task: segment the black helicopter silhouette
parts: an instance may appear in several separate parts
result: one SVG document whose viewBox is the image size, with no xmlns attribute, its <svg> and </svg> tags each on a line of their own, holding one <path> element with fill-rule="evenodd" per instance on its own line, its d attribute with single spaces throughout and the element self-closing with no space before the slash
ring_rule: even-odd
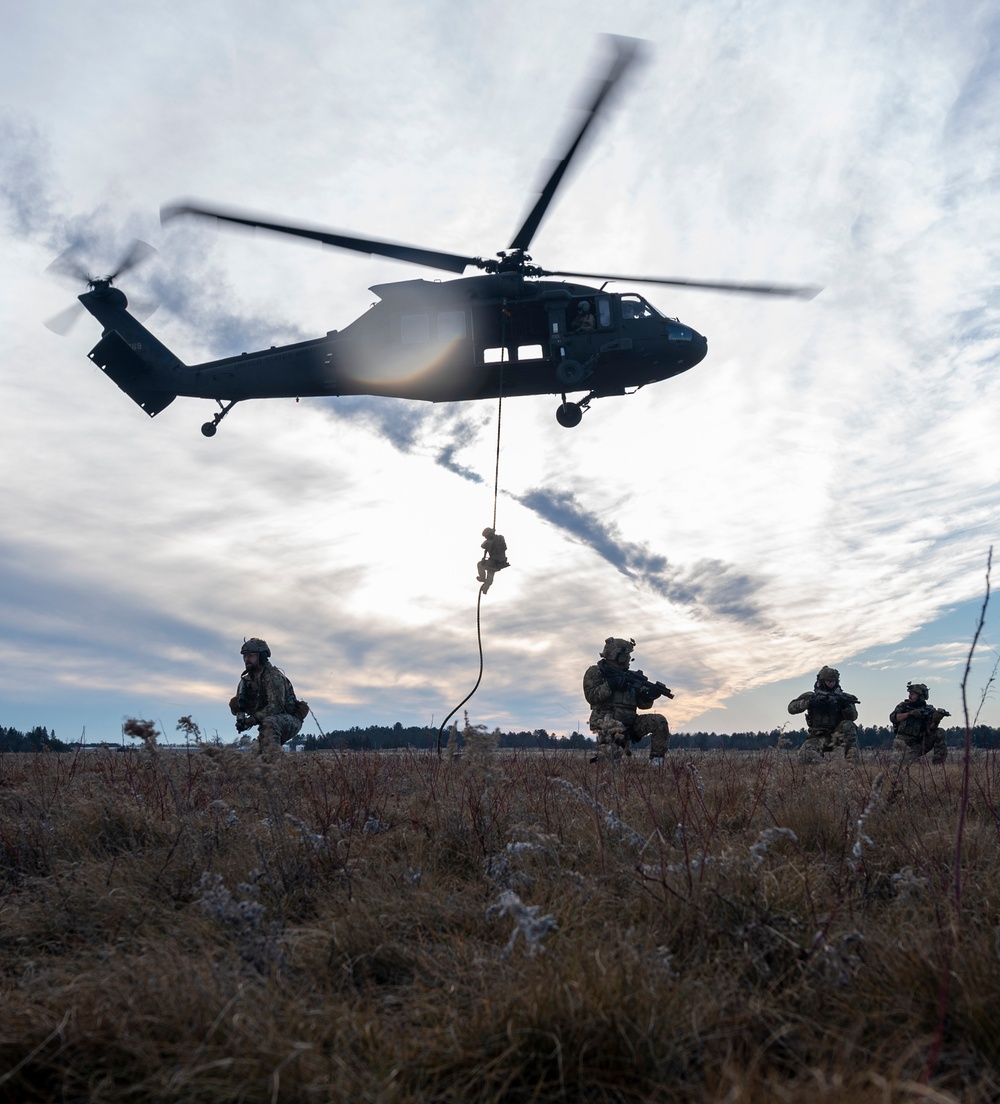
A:
<svg viewBox="0 0 1000 1104">
<path fill-rule="evenodd" d="M 707 338 L 675 318 L 667 318 L 638 294 L 606 292 L 609 282 L 644 283 L 748 293 L 813 298 L 819 288 L 650 277 L 618 276 L 544 269 L 534 264 L 527 250 L 584 138 L 643 44 L 639 40 L 610 37 L 613 56 L 579 127 L 507 249 L 488 259 L 429 250 L 414 246 L 275 221 L 248 213 L 182 201 L 163 207 L 162 221 L 188 215 L 310 239 L 343 249 L 392 258 L 459 274 L 473 266 L 484 273 L 443 282 L 415 279 L 372 286 L 380 301 L 342 331 L 316 339 L 186 366 L 129 313 L 127 297 L 113 284 L 116 277 L 144 254 L 137 246 L 114 274 L 101 278 L 86 277 L 89 289 L 78 300 L 103 326 L 103 336 L 88 356 L 152 418 L 179 396 L 213 398 L 221 408 L 200 428 L 210 438 L 237 401 L 281 397 L 367 395 L 444 402 L 539 394 L 561 395 L 556 417 L 563 427 L 577 426 L 593 399 L 624 394 L 691 369 L 707 356 Z M 599 289 L 564 278 L 600 279 Z M 584 398 L 570 402 L 567 394 L 586 391 Z"/>
</svg>

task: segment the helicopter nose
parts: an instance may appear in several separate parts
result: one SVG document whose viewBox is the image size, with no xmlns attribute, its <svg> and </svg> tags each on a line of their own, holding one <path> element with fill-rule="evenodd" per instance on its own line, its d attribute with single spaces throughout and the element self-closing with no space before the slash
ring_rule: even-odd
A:
<svg viewBox="0 0 1000 1104">
<path fill-rule="evenodd" d="M 667 324 L 667 337 L 671 348 L 685 363 L 686 367 L 691 367 L 699 363 L 707 354 L 707 339 L 702 335 L 688 326 L 678 321 L 670 320 Z"/>
</svg>

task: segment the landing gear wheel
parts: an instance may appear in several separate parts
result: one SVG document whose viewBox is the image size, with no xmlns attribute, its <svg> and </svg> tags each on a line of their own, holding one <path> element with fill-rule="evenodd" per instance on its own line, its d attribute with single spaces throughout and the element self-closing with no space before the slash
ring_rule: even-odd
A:
<svg viewBox="0 0 1000 1104">
<path fill-rule="evenodd" d="M 578 425 L 582 421 L 583 412 L 579 404 L 573 402 L 565 401 L 557 408 L 556 415 L 556 419 L 559 424 L 565 428 L 572 428 Z"/>
<path fill-rule="evenodd" d="M 201 427 L 201 431 L 204 436 L 208 438 L 214 437 L 217 431 L 218 425 L 229 412 L 238 400 L 232 400 L 226 405 L 222 400 L 216 399 L 220 409 L 213 417 L 211 421 L 204 423 Z"/>
</svg>

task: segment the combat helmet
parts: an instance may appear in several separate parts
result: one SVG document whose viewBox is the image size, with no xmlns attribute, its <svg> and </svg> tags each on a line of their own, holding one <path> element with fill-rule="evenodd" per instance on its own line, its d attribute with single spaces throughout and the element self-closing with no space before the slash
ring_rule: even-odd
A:
<svg viewBox="0 0 1000 1104">
<path fill-rule="evenodd" d="M 833 668 L 825 665 L 817 673 L 815 686 L 820 689 L 822 683 L 828 680 L 834 680 L 839 687 L 840 675 L 839 670 Z"/>
<path fill-rule="evenodd" d="M 929 690 L 926 684 L 913 683 L 907 682 L 907 690 L 908 694 L 912 692 L 917 694 L 925 703 L 928 700 L 929 696 Z"/>
<path fill-rule="evenodd" d="M 606 638 L 604 647 L 601 653 L 601 657 L 614 664 L 623 653 L 630 655 L 635 646 L 635 639 L 610 638 Z"/>
<path fill-rule="evenodd" d="M 270 658 L 271 652 L 266 642 L 260 638 L 253 637 L 245 641 L 241 648 L 241 654 L 255 653 L 259 654 L 261 665 Z"/>
</svg>

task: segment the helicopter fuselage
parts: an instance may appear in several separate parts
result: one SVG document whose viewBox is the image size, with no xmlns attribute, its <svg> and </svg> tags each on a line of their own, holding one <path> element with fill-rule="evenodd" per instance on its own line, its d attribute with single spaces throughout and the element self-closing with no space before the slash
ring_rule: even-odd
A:
<svg viewBox="0 0 1000 1104">
<path fill-rule="evenodd" d="M 561 394 L 588 391 L 586 400 L 620 394 L 682 373 L 700 362 L 707 353 L 707 339 L 680 321 L 663 316 L 640 295 L 612 293 L 580 284 L 549 280 L 528 280 L 516 273 L 499 273 L 439 282 L 420 279 L 373 286 L 380 300 L 344 330 L 316 339 L 186 366 L 127 312 L 125 296 L 115 288 L 96 288 L 79 299 L 104 327 L 103 339 L 90 354 L 95 363 L 153 417 L 178 395 L 213 399 L 222 404 L 257 398 L 368 395 L 440 402 L 542 394 Z"/>
</svg>

